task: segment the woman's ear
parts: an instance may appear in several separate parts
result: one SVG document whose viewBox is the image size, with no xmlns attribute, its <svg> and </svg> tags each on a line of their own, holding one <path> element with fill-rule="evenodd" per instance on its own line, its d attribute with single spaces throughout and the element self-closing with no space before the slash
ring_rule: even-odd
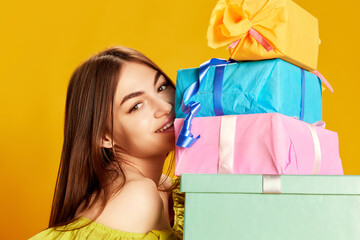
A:
<svg viewBox="0 0 360 240">
<path fill-rule="evenodd" d="M 111 138 L 106 134 L 105 134 L 101 140 L 101 147 L 108 148 L 112 148 L 113 146 L 113 142 Z"/>
</svg>

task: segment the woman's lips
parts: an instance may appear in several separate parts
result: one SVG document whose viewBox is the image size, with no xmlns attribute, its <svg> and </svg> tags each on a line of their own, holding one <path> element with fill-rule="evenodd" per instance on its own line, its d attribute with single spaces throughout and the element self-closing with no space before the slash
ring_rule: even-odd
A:
<svg viewBox="0 0 360 240">
<path fill-rule="evenodd" d="M 158 133 L 164 133 L 173 132 L 174 130 L 174 126 L 173 123 L 170 127 L 160 132 L 155 132 Z"/>
<path fill-rule="evenodd" d="M 172 131 L 174 130 L 173 124 L 175 119 L 174 116 L 170 116 L 172 117 L 169 117 L 167 121 L 156 131 L 154 132 L 156 133 L 160 133 Z"/>
</svg>

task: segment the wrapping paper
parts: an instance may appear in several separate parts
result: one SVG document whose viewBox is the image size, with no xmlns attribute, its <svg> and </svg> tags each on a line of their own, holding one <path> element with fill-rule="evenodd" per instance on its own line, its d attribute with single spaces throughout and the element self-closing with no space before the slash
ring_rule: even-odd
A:
<svg viewBox="0 0 360 240">
<path fill-rule="evenodd" d="M 296 66 L 280 59 L 272 59 L 263 61 L 230 63 L 225 66 L 222 84 L 222 94 L 221 98 L 223 114 L 229 115 L 274 112 L 278 112 L 293 117 L 301 118 L 302 108 L 303 106 L 303 120 L 310 123 L 322 120 L 322 96 L 321 81 L 316 75 L 304 70 L 304 87 L 302 84 L 302 70 Z M 183 103 L 186 105 L 190 102 L 200 102 L 201 108 L 195 117 L 215 116 L 214 107 L 214 86 L 216 83 L 214 79 L 216 66 L 210 66 L 203 78 L 196 94 Z M 185 91 L 194 83 L 199 80 L 199 68 L 179 70 L 177 74 L 177 80 L 175 108 L 177 118 L 183 118 L 187 115 L 182 111 L 181 106 Z M 302 91 L 304 95 L 302 98 Z"/>
<path fill-rule="evenodd" d="M 317 64 L 319 44 L 318 21 L 315 17 L 290 0 L 219 0 L 212 13 L 207 34 L 209 46 L 215 48 L 230 44 L 229 50 L 231 58 L 237 60 L 256 60 L 276 58 L 281 58 L 291 63 L 312 72 L 317 69 Z"/>
<path fill-rule="evenodd" d="M 345 239 L 360 239 L 359 217 L 360 205 L 360 176 L 338 176 L 328 175 L 324 176 L 314 175 L 301 176 L 297 175 L 281 175 L 281 194 L 269 194 L 263 193 L 264 176 L 258 175 L 230 174 L 182 174 L 180 191 L 185 192 L 185 208 L 184 239 L 205 239 L 209 240 L 228 239 L 240 239 L 244 240 L 265 239 L 287 240 L 320 239 L 332 240 Z"/>
<path fill-rule="evenodd" d="M 195 118 L 192 123 L 192 130 L 195 136 L 200 135 L 198 141 L 190 148 L 175 147 L 175 175 L 179 176 L 184 173 L 219 173 L 219 169 L 223 173 L 246 174 L 304 174 L 343 175 L 342 163 L 340 158 L 337 133 L 319 127 L 276 113 L 237 115 L 235 123 L 229 126 L 229 120 L 226 124 L 222 124 L 223 119 L 230 116 L 206 117 Z M 176 119 L 174 124 L 176 137 L 178 135 L 183 123 L 184 119 Z M 316 138 L 313 137 L 311 128 L 316 131 Z M 320 162 L 315 160 L 320 153 Z M 316 150 L 316 145 L 319 145 L 319 151 Z M 231 132 L 236 132 L 232 137 Z M 229 131 L 225 128 L 233 128 Z"/>
</svg>

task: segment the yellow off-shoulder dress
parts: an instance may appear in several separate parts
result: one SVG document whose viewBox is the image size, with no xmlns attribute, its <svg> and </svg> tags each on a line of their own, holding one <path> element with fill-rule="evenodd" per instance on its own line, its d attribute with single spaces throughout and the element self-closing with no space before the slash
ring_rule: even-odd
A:
<svg viewBox="0 0 360 240">
<path fill-rule="evenodd" d="M 126 232 L 110 228 L 101 224 L 82 217 L 75 221 L 65 226 L 49 228 L 30 238 L 30 240 L 38 240 L 42 239 L 47 240 L 52 240 L 56 239 L 63 240 L 79 240 L 83 239 L 92 240 L 138 240 L 142 239 L 147 240 L 176 240 L 183 239 L 183 229 L 184 207 L 184 194 L 180 192 L 178 187 L 172 191 L 172 195 L 174 204 L 173 208 L 174 210 L 174 224 L 172 228 L 163 230 L 152 230 L 147 233 L 136 233 Z M 74 230 L 69 230 L 85 225 L 88 224 L 87 226 Z"/>
</svg>

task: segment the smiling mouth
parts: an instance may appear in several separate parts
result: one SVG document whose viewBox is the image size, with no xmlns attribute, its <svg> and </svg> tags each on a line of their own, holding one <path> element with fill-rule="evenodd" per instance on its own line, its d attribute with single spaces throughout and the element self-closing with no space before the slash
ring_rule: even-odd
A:
<svg viewBox="0 0 360 240">
<path fill-rule="evenodd" d="M 174 119 L 172 120 L 160 129 L 155 132 L 155 133 L 159 133 L 164 131 L 168 129 L 173 126 L 174 120 L 176 119 Z"/>
</svg>

